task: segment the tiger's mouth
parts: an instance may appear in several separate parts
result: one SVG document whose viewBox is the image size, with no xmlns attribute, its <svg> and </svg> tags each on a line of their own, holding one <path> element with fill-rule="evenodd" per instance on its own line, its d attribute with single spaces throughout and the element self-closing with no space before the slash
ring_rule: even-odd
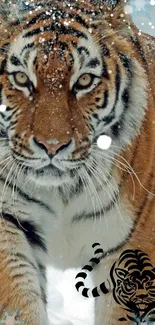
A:
<svg viewBox="0 0 155 325">
<path fill-rule="evenodd" d="M 67 160 L 66 161 L 62 160 L 55 160 L 53 159 L 48 165 L 38 168 L 35 169 L 35 172 L 39 175 L 43 175 L 45 174 L 54 172 L 55 173 L 59 173 L 61 176 L 64 173 L 72 171 L 81 167 L 82 163 L 83 162 L 78 163 L 70 162 Z"/>
<path fill-rule="evenodd" d="M 148 303 L 142 302 L 144 303 L 141 303 L 137 304 L 138 309 L 142 311 L 146 309 L 148 307 Z"/>
<path fill-rule="evenodd" d="M 150 301 L 146 300 L 148 301 L 142 300 L 140 301 L 138 298 L 136 302 L 136 300 L 134 301 L 137 307 L 140 311 L 144 311 L 149 305 L 152 301 L 150 298 Z"/>
</svg>

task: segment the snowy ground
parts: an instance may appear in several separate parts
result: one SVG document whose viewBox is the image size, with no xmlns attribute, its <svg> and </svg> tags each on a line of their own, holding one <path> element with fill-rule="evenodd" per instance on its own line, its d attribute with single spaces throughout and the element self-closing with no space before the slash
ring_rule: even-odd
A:
<svg viewBox="0 0 155 325">
<path fill-rule="evenodd" d="M 76 291 L 75 286 L 75 277 L 79 270 L 70 270 L 63 273 L 61 272 L 56 273 L 54 269 L 48 269 L 48 279 L 49 283 L 48 288 L 48 309 L 51 325 L 72 325 L 70 324 L 79 325 L 93 325 L 94 321 L 94 299 L 87 299 L 83 297 Z M 57 286 L 57 293 L 53 289 L 52 282 Z M 88 285 L 92 286 L 92 282 L 89 282 Z"/>
</svg>

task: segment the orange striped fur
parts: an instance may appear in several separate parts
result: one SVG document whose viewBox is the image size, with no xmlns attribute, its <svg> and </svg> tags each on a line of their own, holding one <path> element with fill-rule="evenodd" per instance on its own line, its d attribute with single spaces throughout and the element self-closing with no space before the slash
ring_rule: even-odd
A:
<svg viewBox="0 0 155 325">
<path fill-rule="evenodd" d="M 76 9 L 65 9 L 69 14 L 78 15 L 89 27 L 84 27 L 80 21 L 69 18 L 61 18 L 60 23 L 67 28 L 86 34 L 88 30 L 97 48 L 101 48 L 107 69 L 101 78 L 101 83 L 91 91 L 86 94 L 79 96 L 78 100 L 70 89 L 70 79 L 74 76 L 76 68 L 69 68 L 71 61 L 71 54 L 78 48 L 79 36 L 75 33 L 59 32 L 59 30 L 47 30 L 35 35 L 34 44 L 38 48 L 37 67 L 35 65 L 33 72 L 37 76 L 34 94 L 32 100 L 22 91 L 12 86 L 8 75 L 9 66 L 5 66 L 0 75 L 0 82 L 3 88 L 2 103 L 17 110 L 20 106 L 20 111 L 14 118 L 15 123 L 14 130 L 16 136 L 12 140 L 13 147 L 19 157 L 32 157 L 33 150 L 29 143 L 30 138 L 33 137 L 47 149 L 49 154 L 53 153 L 56 148 L 52 145 L 47 146 L 48 139 L 56 139 L 61 143 L 67 145 L 72 136 L 75 142 L 74 150 L 69 159 L 76 163 L 76 160 L 87 159 L 88 150 L 91 146 L 90 136 L 90 124 L 89 117 L 96 113 L 96 105 L 101 105 L 106 91 L 116 94 L 116 66 L 118 66 L 121 79 L 125 83 L 130 73 L 118 53 L 122 53 L 127 58 L 132 60 L 135 87 L 132 91 L 136 113 L 140 109 L 142 122 L 140 127 L 132 126 L 134 135 L 131 139 L 114 158 L 115 164 L 112 171 L 113 177 L 117 184 L 120 184 L 119 197 L 125 212 L 128 211 L 131 216 L 130 220 L 123 219 L 122 223 L 133 223 L 127 238 L 119 243 L 117 248 L 110 247 L 108 256 L 102 261 L 99 282 L 102 276 L 106 279 L 110 268 L 124 250 L 129 249 L 140 249 L 147 254 L 155 267 L 155 125 L 155 40 L 150 36 L 145 34 L 139 35 L 138 30 L 124 10 L 124 4 L 122 0 L 114 9 L 101 1 L 95 5 L 92 1 L 84 1 L 80 0 Z M 46 313 L 42 299 L 43 295 L 40 284 L 38 275 L 40 271 L 37 264 L 37 258 L 27 237 L 32 235 L 26 235 L 26 231 L 31 232 L 25 220 L 27 211 L 43 198 L 44 206 L 40 206 L 37 211 L 46 219 L 47 210 L 44 217 L 43 209 L 46 204 L 51 208 L 52 194 L 47 201 L 45 193 L 49 191 L 51 184 L 46 186 L 47 177 L 43 185 L 43 192 L 38 192 L 39 199 L 35 197 L 35 203 L 21 196 L 21 201 L 25 203 L 26 207 L 22 216 L 24 203 L 17 210 L 12 217 L 7 216 L 12 213 L 10 206 L 4 209 L 0 225 L 0 303 L 11 312 L 18 308 L 20 318 L 30 325 L 48 325 Z M 7 42 L 12 46 L 22 32 L 31 32 L 39 28 L 45 28 L 49 25 L 50 19 L 38 20 L 28 28 L 26 24 L 46 9 L 42 8 L 37 11 L 33 10 L 29 16 L 26 11 L 21 16 L 21 24 L 16 21 L 7 21 L 5 16 L 1 16 L 0 35 L 0 60 L 1 70 L 8 59 Z M 117 319 L 123 316 L 123 311 L 114 301 L 110 293 L 105 299 L 98 300 L 96 307 L 96 325 L 118 325 Z M 63 268 L 82 266 L 92 254 L 87 252 L 75 263 L 70 262 Z M 48 62 L 45 54 L 46 46 L 41 40 L 42 36 L 46 41 L 54 38 L 54 49 L 49 53 Z M 76 246 L 87 247 L 92 239 L 83 244 L 82 229 L 86 227 L 82 225 L 77 231 L 79 240 Z M 60 46 L 61 41 L 68 45 L 68 50 L 64 52 L 65 62 L 59 58 Z M 57 6 L 59 11 L 64 10 L 63 2 L 47 1 L 47 8 Z M 74 245 L 74 233 L 70 238 L 67 232 L 66 236 L 67 240 L 61 243 L 63 251 L 67 241 Z M 0 164 L 2 176 L 4 171 L 4 180 L 6 179 L 10 169 L 5 169 L 5 161 Z M 50 256 L 54 256 L 50 263 L 62 268 L 61 262 L 57 262 L 53 250 Z M 84 10 L 100 12 L 100 14 L 96 19 Z M 36 176 L 36 186 L 32 187 L 31 194 L 35 195 L 39 187 Z M 75 212 L 84 205 L 84 198 L 80 204 L 78 200 Z M 45 220 L 40 218 L 38 235 Z M 68 247 L 64 256 L 72 255 Z M 12 192 L 7 188 L 8 193 L 7 204 Z M 73 205 L 67 212 L 67 216 L 74 209 Z M 145 104 L 144 113 L 142 107 L 143 95 Z M 57 241 L 55 245 L 55 251 L 59 251 Z M 68 183 L 64 183 L 64 194 Z M 46 229 L 52 229 L 53 225 L 48 225 Z M 55 233 L 60 231 L 55 225 Z M 24 175 L 21 182 L 26 183 Z M 37 212 L 34 219 L 34 225 L 37 218 Z M 33 221 L 30 214 L 28 221 Z M 37 239 L 41 247 L 41 239 Z M 53 219 L 52 212 L 48 215 Z M 54 109 L 51 114 L 51 104 Z M 24 233 L 23 227 L 28 227 Z M 70 25 L 66 27 L 64 21 Z M 45 4 L 45 0 L 39 2 Z M 68 228 L 65 223 L 64 228 Z M 104 171 L 104 167 L 100 177 Z"/>
</svg>

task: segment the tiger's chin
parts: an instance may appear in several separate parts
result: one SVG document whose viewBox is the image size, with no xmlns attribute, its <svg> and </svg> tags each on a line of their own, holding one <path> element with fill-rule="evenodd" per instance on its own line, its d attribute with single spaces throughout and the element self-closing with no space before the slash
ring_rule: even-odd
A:
<svg viewBox="0 0 155 325">
<path fill-rule="evenodd" d="M 72 179 L 71 177 L 71 173 L 68 171 L 62 171 L 57 168 L 45 168 L 38 170 L 30 169 L 27 173 L 27 180 L 32 183 L 34 183 L 38 186 L 53 187 L 57 187 L 67 184 L 65 185 L 69 185 L 70 184 Z"/>
</svg>

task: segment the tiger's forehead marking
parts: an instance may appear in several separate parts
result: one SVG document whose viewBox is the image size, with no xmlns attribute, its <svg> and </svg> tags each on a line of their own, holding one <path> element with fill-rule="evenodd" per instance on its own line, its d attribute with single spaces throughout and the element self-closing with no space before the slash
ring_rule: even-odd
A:
<svg viewBox="0 0 155 325">
<path fill-rule="evenodd" d="M 83 28 L 81 31 L 87 36 L 84 38 L 77 38 L 77 47 L 72 50 L 72 56 L 74 60 L 73 67 L 73 73 L 70 80 L 70 90 L 73 85 L 77 80 L 82 73 L 92 73 L 100 77 L 102 73 L 102 62 L 100 46 L 99 46 L 91 33 Z M 35 36 L 25 37 L 26 32 L 22 31 L 18 37 L 14 40 L 9 50 L 8 57 L 14 56 L 18 58 L 21 62 L 20 71 L 27 73 L 28 77 L 33 83 L 36 88 L 37 86 L 37 78 L 34 69 L 34 62 L 36 57 L 40 55 L 40 51 L 39 50 L 45 42 L 45 48 L 50 49 L 49 54 L 52 54 L 54 50 L 49 44 L 46 39 L 46 35 L 40 26 L 41 32 L 39 36 Z M 19 71 L 19 66 L 12 66 L 12 65 L 9 59 L 7 67 L 9 72 Z M 97 63 L 95 67 L 89 66 L 90 59 L 92 60 L 96 60 Z M 51 31 L 51 43 L 54 44 L 55 40 L 53 33 Z M 59 35 L 57 41 L 59 45 Z M 66 44 L 69 43 L 66 39 L 65 41 Z M 61 41 L 62 39 L 62 35 L 60 35 Z"/>
</svg>

